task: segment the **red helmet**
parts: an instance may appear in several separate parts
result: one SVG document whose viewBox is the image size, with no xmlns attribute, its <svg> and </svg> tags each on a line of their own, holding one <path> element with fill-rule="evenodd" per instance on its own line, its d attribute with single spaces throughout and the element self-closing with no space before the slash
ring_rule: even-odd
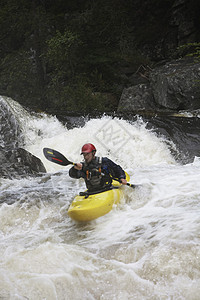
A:
<svg viewBox="0 0 200 300">
<path fill-rule="evenodd" d="M 94 145 L 90 143 L 86 143 L 88 144 L 84 144 L 81 150 L 81 154 L 93 152 L 96 152 L 96 149 Z"/>
</svg>

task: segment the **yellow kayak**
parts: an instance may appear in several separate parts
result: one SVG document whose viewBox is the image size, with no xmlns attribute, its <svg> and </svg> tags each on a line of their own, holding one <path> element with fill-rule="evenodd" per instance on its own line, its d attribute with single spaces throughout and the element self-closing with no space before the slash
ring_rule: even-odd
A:
<svg viewBox="0 0 200 300">
<path fill-rule="evenodd" d="M 121 185 L 118 181 L 113 181 L 112 185 L 114 186 L 113 189 L 98 193 L 87 196 L 83 196 L 77 195 L 71 204 L 68 210 L 68 214 L 72 219 L 76 221 L 85 222 L 93 220 L 106 214 L 112 210 L 113 204 L 117 204 L 123 196 L 123 191 L 120 187 Z M 129 181 L 129 176 L 127 173 L 126 176 L 127 181 Z"/>
</svg>

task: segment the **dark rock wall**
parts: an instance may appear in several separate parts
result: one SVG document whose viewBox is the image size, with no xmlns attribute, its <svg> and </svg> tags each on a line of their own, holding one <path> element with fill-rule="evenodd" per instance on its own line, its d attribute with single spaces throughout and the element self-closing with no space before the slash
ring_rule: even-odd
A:
<svg viewBox="0 0 200 300">
<path fill-rule="evenodd" d="M 143 27 L 143 32 L 147 32 L 140 44 L 141 50 L 144 54 L 149 56 L 154 61 L 160 61 L 164 59 L 175 58 L 177 47 L 187 43 L 200 41 L 200 21 L 199 17 L 200 13 L 200 1 L 198 0 L 153 1 L 147 1 L 140 1 L 140 7 L 142 12 L 141 16 L 136 12 L 135 18 L 137 27 Z M 148 27 L 149 29 L 149 38 L 148 35 Z M 139 2 L 138 7 L 139 9 Z"/>
<path fill-rule="evenodd" d="M 33 175 L 37 175 L 40 173 L 44 173 L 46 172 L 45 168 L 40 159 L 36 157 L 21 147 L 23 147 L 24 143 L 23 136 L 23 132 L 17 115 L 12 107 L 11 103 L 14 100 L 4 97 L 0 97 L 0 177 L 7 178 L 15 178 L 28 176 Z"/>
<path fill-rule="evenodd" d="M 195 0 L 155 1 L 145 1 L 137 2 L 138 8 L 135 13 L 135 28 L 136 32 L 141 27 L 142 32 L 147 32 L 149 27 L 149 35 L 142 39 L 138 46 L 143 54 L 148 56 L 154 62 L 154 66 L 142 66 L 135 72 L 128 75 L 128 82 L 127 87 L 123 90 L 118 107 L 118 112 L 157 111 L 172 111 L 200 109 L 200 63 L 188 58 L 179 59 L 180 53 L 178 47 L 187 43 L 200 42 L 200 1 Z"/>
<path fill-rule="evenodd" d="M 172 61 L 162 66 L 157 67 L 152 70 L 149 76 L 149 82 L 145 84 L 140 84 L 124 89 L 119 103 L 118 112 L 124 112 L 130 111 L 134 112 L 142 110 L 159 111 L 173 111 L 177 112 L 181 110 L 193 110 L 200 109 L 200 62 L 196 63 L 193 59 L 186 58 L 188 59 L 181 59 Z"/>
<path fill-rule="evenodd" d="M 150 76 L 150 81 L 154 96 L 155 102 L 164 108 L 178 111 L 181 110 L 192 110 L 200 108 L 200 63 L 195 63 L 193 60 L 190 59 L 186 60 L 178 60 L 170 62 L 159 68 L 155 68 L 152 72 Z"/>
</svg>

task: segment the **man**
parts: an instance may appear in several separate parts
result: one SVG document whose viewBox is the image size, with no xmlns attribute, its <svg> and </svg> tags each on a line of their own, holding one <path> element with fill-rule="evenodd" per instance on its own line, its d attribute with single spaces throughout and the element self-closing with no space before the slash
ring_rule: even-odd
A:
<svg viewBox="0 0 200 300">
<path fill-rule="evenodd" d="M 111 160 L 106 157 L 99 158 L 95 156 L 96 152 L 96 149 L 94 145 L 90 143 L 86 143 L 88 144 L 83 145 L 81 153 L 84 158 L 84 162 L 78 163 L 72 167 L 69 171 L 69 176 L 73 178 L 84 178 L 89 193 L 90 192 L 101 191 L 109 189 L 111 187 L 113 178 L 120 180 L 121 183 L 125 185 L 127 184 L 126 177 L 124 170 L 120 166 L 116 164 Z"/>
</svg>

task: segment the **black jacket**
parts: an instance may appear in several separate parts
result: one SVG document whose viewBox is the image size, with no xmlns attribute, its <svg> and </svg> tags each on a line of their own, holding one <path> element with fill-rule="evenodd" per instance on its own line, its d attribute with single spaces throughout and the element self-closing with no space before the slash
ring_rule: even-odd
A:
<svg viewBox="0 0 200 300">
<path fill-rule="evenodd" d="M 104 175 L 104 179 L 107 179 L 103 181 L 105 181 L 109 178 L 115 178 L 119 179 L 126 178 L 125 172 L 123 170 L 120 166 L 116 164 L 111 160 L 106 157 L 104 157 L 102 158 L 101 167 L 101 171 Z M 69 175 L 70 177 L 78 179 L 79 178 L 84 178 L 86 183 L 87 188 L 92 190 L 91 184 L 87 178 L 86 171 L 86 169 L 90 169 L 90 167 L 93 168 L 94 162 L 94 160 L 93 160 L 88 164 L 87 165 L 84 161 L 82 164 L 83 164 L 83 169 L 81 170 L 76 170 L 73 166 L 69 171 Z M 99 184 L 99 188 L 103 186 L 104 185 L 101 180 L 101 184 Z M 108 183 L 109 187 L 110 186 L 112 181 L 111 179 Z M 98 185 L 93 188 L 98 189 Z M 96 157 L 95 160 L 97 159 Z"/>
</svg>

